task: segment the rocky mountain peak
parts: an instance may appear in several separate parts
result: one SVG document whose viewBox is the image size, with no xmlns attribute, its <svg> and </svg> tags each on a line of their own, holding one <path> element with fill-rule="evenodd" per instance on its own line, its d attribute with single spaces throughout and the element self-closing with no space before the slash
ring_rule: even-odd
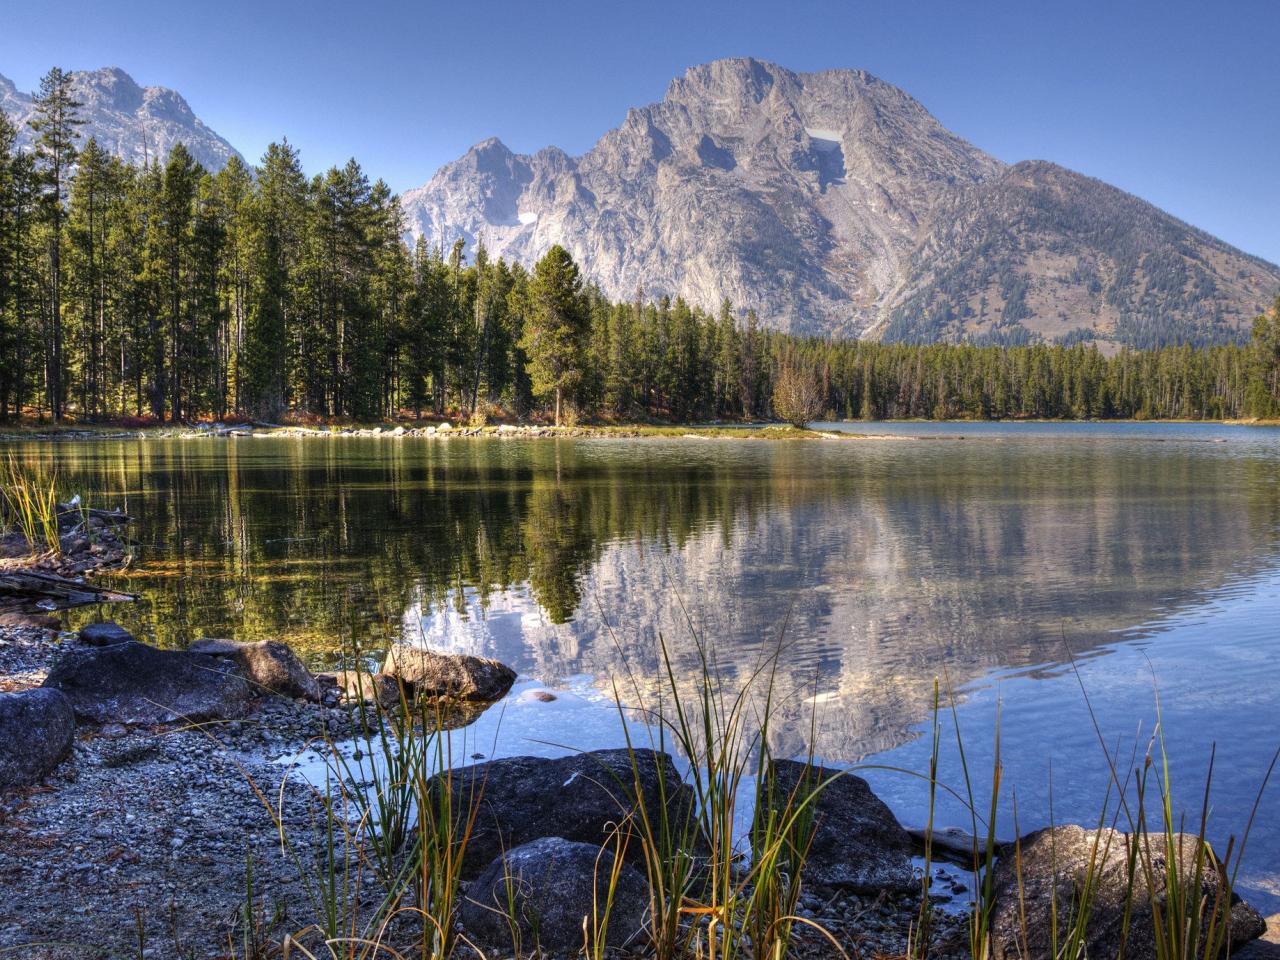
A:
<svg viewBox="0 0 1280 960">
<path fill-rule="evenodd" d="M 639 285 L 651 296 L 675 295 L 712 309 L 725 296 L 775 328 L 826 334 L 1011 342 L 1065 338 L 1109 344 L 1235 339 L 1280 287 L 1280 269 L 1239 252 L 1114 188 L 1042 162 L 1007 166 L 947 129 L 908 93 L 862 70 L 835 69 L 805 74 L 747 56 L 694 66 L 671 82 L 662 101 L 626 111 L 622 121 L 579 158 L 551 148 L 523 157 L 486 141 L 403 198 L 411 233 L 435 245 L 483 238 L 491 253 L 529 264 L 556 242 L 568 248 L 609 296 L 629 299 Z"/>
<path fill-rule="evenodd" d="M 82 104 L 80 114 L 85 123 L 80 129 L 81 143 L 92 137 L 106 150 L 131 163 L 141 163 L 165 158 L 174 144 L 182 141 L 198 161 L 210 170 L 220 170 L 232 156 L 241 156 L 231 145 L 202 122 L 179 92 L 164 87 L 139 85 L 124 69 L 112 66 L 90 71 L 73 71 L 73 94 Z M 13 83 L 0 76 L 0 107 L 19 128 L 19 146 L 29 148 L 34 140 L 27 122 L 34 110 L 32 95 L 18 91 Z"/>
</svg>

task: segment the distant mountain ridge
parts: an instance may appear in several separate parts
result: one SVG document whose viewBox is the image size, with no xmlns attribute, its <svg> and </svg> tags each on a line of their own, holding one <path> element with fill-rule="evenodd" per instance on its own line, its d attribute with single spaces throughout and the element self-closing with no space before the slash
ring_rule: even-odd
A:
<svg viewBox="0 0 1280 960">
<path fill-rule="evenodd" d="M 196 160 L 212 171 L 221 170 L 232 156 L 240 156 L 235 148 L 196 117 L 184 98 L 174 90 L 155 86 L 142 87 L 117 66 L 95 70 L 72 72 L 74 97 L 83 103 L 80 114 L 85 123 L 80 129 L 81 143 L 93 136 L 107 152 L 135 164 L 166 158 L 174 143 L 183 142 Z M 0 108 L 19 128 L 18 145 L 30 148 L 33 134 L 26 124 L 34 110 L 31 94 L 20 92 L 12 81 L 0 74 Z"/>
<path fill-rule="evenodd" d="M 483 240 L 491 253 L 529 264 L 554 243 L 564 244 L 610 297 L 677 295 L 711 308 L 726 296 L 740 309 L 753 308 L 769 326 L 797 332 L 922 341 L 1093 341 L 1105 346 L 1236 340 L 1280 289 L 1280 267 L 1252 257 L 1114 187 L 1043 161 L 1004 164 L 949 131 L 907 93 L 862 71 L 836 70 L 804 74 L 746 57 L 696 66 L 672 83 L 663 101 L 629 111 L 621 125 L 576 159 L 554 147 L 518 156 L 495 138 L 483 141 L 403 197 L 411 234 L 433 244 Z"/>
<path fill-rule="evenodd" d="M 402 197 L 409 234 L 433 245 L 484 240 L 491 253 L 529 265 L 556 242 L 568 248 L 609 297 L 671 295 L 713 309 L 727 296 L 739 311 L 754 309 L 764 325 L 793 332 L 927 342 L 1095 342 L 1105 347 L 1222 342 L 1247 336 L 1249 323 L 1280 290 L 1280 267 L 1253 257 L 1112 186 L 1042 160 L 1005 164 L 948 130 L 909 94 L 861 70 L 795 73 L 774 64 L 743 57 L 696 66 L 672 82 L 663 101 L 627 111 L 625 119 L 579 158 L 551 146 L 530 155 L 515 154 L 496 138 L 483 141 Z M 84 103 L 82 135 L 132 163 L 163 157 L 181 140 L 203 166 L 216 171 L 239 152 L 197 117 L 177 91 L 139 85 L 119 67 L 73 73 L 75 94 Z M 30 147 L 32 99 L 0 75 L 0 108 L 19 124 L 19 145 Z"/>
</svg>

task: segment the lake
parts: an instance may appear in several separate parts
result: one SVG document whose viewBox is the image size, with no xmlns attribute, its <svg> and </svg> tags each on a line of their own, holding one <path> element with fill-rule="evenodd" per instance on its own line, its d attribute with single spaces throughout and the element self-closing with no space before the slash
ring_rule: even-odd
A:
<svg viewBox="0 0 1280 960">
<path fill-rule="evenodd" d="M 1243 828 L 1280 735 L 1280 429 L 1189 424 L 897 424 L 822 425 L 882 437 L 863 440 L 768 441 L 751 439 L 505 440 L 210 438 L 7 444 L 24 456 L 56 462 L 65 484 L 137 517 L 138 555 L 131 570 L 102 579 L 143 595 L 144 602 L 108 613 L 159 644 L 179 646 L 203 635 L 285 639 L 318 668 L 356 654 L 374 660 L 393 636 L 499 658 L 582 710 L 512 711 L 505 718 L 506 752 L 553 737 L 586 748 L 610 737 L 608 700 L 616 678 L 626 700 L 661 687 L 660 636 L 682 672 L 697 670 L 695 635 L 702 638 L 728 684 L 743 677 L 781 644 L 780 687 L 787 692 L 773 746 L 800 755 L 810 744 L 825 761 L 926 768 L 934 678 L 954 688 L 968 758 L 978 780 L 988 784 L 998 721 L 1005 778 L 1023 831 L 1047 823 L 1050 776 L 1057 820 L 1096 821 L 1110 778 L 1100 740 L 1122 751 L 1122 774 L 1153 732 L 1158 691 L 1178 796 L 1197 817 L 1210 749 L 1216 744 L 1212 833 L 1219 842 Z M 1267 789 L 1250 842 L 1243 887 L 1265 914 L 1280 908 L 1280 784 Z M 868 774 L 904 821 L 922 822 L 923 786 L 907 776 L 880 771 Z M 943 778 L 959 783 L 950 714 L 945 716 Z M 944 802 L 943 821 L 968 826 L 963 810 Z M 1000 833 L 1015 832 L 1008 802 Z"/>
</svg>

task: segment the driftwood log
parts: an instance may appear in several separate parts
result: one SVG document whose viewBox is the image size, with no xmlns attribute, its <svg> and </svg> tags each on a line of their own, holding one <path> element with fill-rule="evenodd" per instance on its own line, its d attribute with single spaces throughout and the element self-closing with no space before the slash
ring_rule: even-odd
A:
<svg viewBox="0 0 1280 960">
<path fill-rule="evenodd" d="M 133 518 L 121 510 L 108 511 L 96 508 L 88 508 L 73 504 L 58 504 L 58 517 L 60 521 L 64 519 L 85 518 L 98 521 L 101 525 L 122 525 L 132 522 Z"/>
</svg>

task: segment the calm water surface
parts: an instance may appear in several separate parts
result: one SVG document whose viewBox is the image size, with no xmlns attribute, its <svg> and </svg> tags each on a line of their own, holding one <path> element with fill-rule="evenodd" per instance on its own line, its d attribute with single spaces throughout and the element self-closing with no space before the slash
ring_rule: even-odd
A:
<svg viewBox="0 0 1280 960">
<path fill-rule="evenodd" d="M 885 436 L 867 441 L 468 441 L 232 438 L 17 445 L 26 456 L 55 461 L 66 480 L 139 517 L 136 567 L 112 582 L 144 595 L 145 603 L 110 613 L 164 645 L 181 645 L 202 635 L 286 639 L 320 667 L 358 647 L 371 658 L 394 636 L 498 657 L 539 682 L 567 691 L 558 705 L 513 704 L 503 722 L 504 752 L 533 752 L 536 739 L 593 747 L 609 739 L 611 678 L 628 677 L 646 694 L 660 686 L 658 636 L 666 637 L 681 668 L 694 670 L 693 631 L 706 639 L 728 681 L 745 674 L 781 641 L 787 701 L 775 748 L 802 753 L 817 709 L 816 751 L 827 760 L 926 768 L 929 702 L 935 677 L 946 677 L 959 693 L 958 715 L 972 766 L 987 774 L 999 711 L 1006 785 L 1017 794 L 1020 829 L 1046 823 L 1050 775 L 1057 819 L 1089 822 L 1099 811 L 1109 777 L 1081 688 L 1083 682 L 1107 742 L 1146 743 L 1154 725 L 1157 688 L 1182 798 L 1195 811 L 1210 749 L 1217 744 L 1213 824 L 1218 839 L 1242 828 L 1280 733 L 1280 430 L 1213 425 L 919 424 L 826 426 Z M 1280 783 L 1265 794 L 1249 850 L 1247 893 L 1270 910 L 1280 909 Z M 904 820 L 922 820 L 920 783 L 883 772 L 872 776 Z M 968 823 L 960 809 L 946 808 L 944 820 Z M 948 755 L 942 773 L 957 781 L 958 766 Z"/>
</svg>

